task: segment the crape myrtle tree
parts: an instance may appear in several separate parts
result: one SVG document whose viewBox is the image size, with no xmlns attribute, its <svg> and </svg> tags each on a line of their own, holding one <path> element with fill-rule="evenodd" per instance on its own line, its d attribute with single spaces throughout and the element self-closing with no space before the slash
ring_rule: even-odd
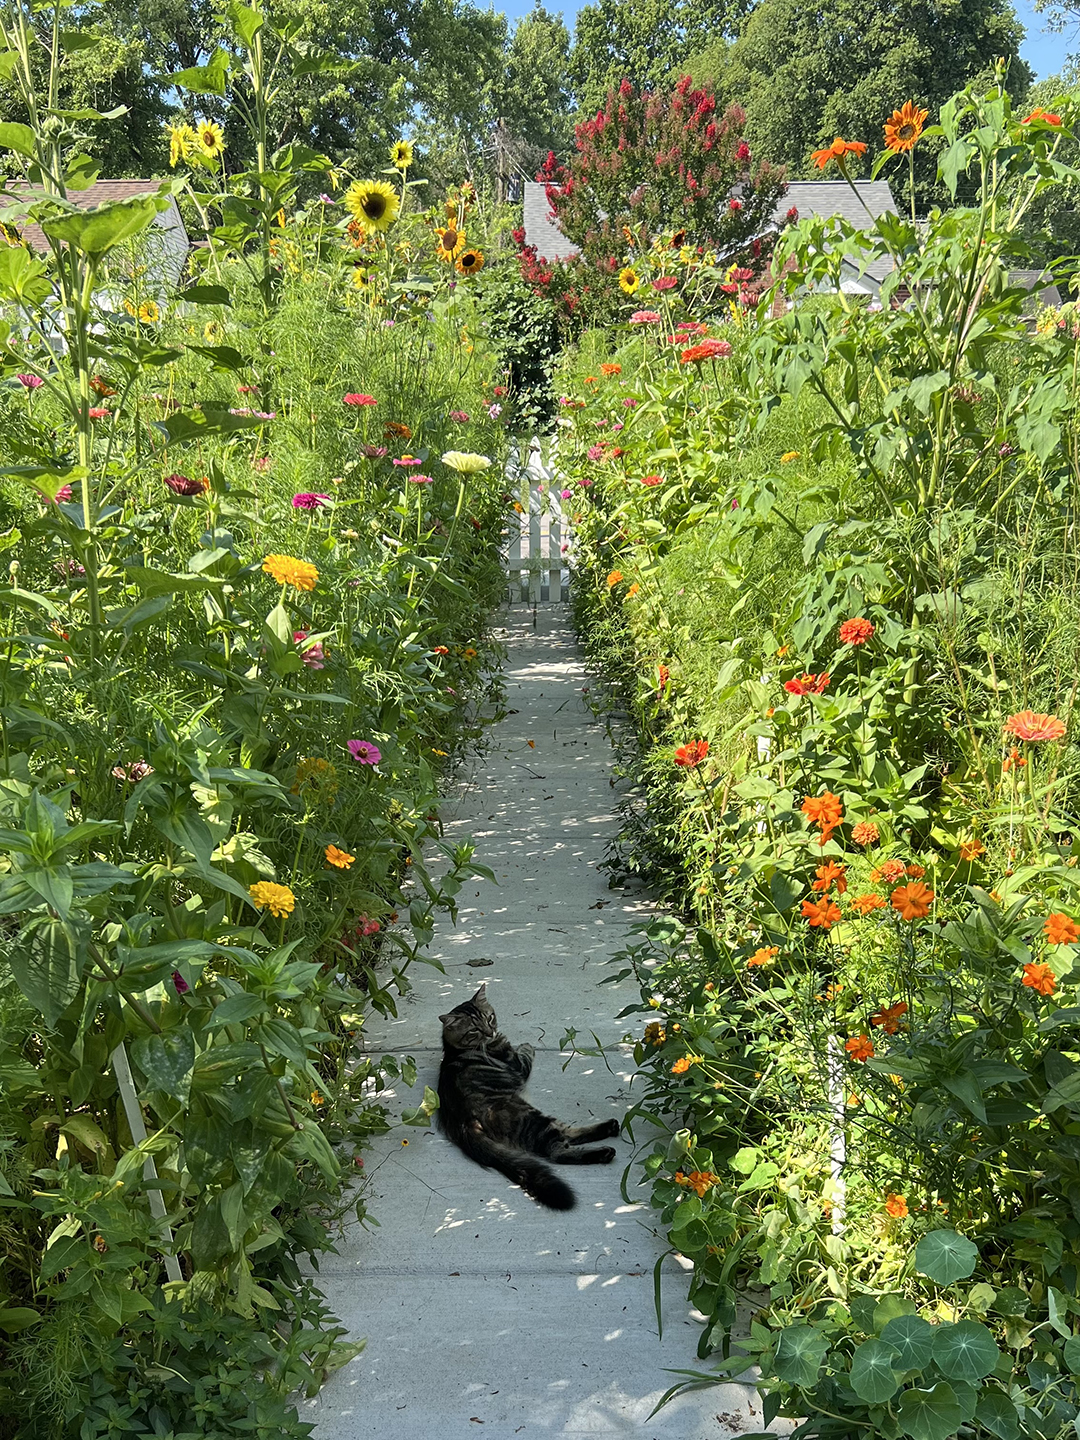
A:
<svg viewBox="0 0 1080 1440">
<path fill-rule="evenodd" d="M 523 230 L 516 231 L 525 276 L 537 290 L 556 298 L 564 315 L 583 325 L 611 318 L 624 298 L 619 289 L 619 272 L 630 255 L 644 253 L 654 241 L 677 238 L 677 248 L 713 254 L 719 267 L 738 266 L 745 292 L 768 275 L 773 212 L 785 189 L 783 171 L 754 158 L 743 134 L 745 114 L 736 104 L 719 113 L 715 97 L 684 76 L 672 90 L 641 90 L 625 78 L 594 117 L 577 125 L 574 152 L 565 165 L 551 152 L 539 175 L 557 223 L 579 252 L 571 260 L 555 264 L 525 245 Z"/>
</svg>

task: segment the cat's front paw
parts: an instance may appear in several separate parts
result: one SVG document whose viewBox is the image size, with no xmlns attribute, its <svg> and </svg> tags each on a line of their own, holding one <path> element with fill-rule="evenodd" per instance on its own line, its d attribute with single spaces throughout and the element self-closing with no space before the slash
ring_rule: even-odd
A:
<svg viewBox="0 0 1080 1440">
<path fill-rule="evenodd" d="M 535 1048 L 526 1042 L 518 1047 L 518 1054 L 526 1060 L 530 1062 L 535 1058 Z"/>
<path fill-rule="evenodd" d="M 601 1163 L 605 1164 L 610 1163 L 616 1158 L 616 1150 L 611 1147 L 602 1147 L 596 1151 L 596 1155 L 597 1163 Z"/>
<path fill-rule="evenodd" d="M 619 1135 L 621 1127 L 618 1120 L 613 1118 L 602 1126 L 599 1130 L 596 1138 L 614 1138 Z"/>
</svg>

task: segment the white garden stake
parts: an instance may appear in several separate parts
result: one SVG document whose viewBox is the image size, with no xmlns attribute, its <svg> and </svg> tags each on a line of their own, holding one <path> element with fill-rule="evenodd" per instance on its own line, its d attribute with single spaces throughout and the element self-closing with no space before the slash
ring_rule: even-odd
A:
<svg viewBox="0 0 1080 1440">
<path fill-rule="evenodd" d="M 133 1142 L 138 1146 L 147 1140 L 147 1133 L 136 1091 L 125 1046 L 122 1042 L 113 1052 L 111 1058 Z M 170 1226 L 165 1222 L 166 1208 L 160 1189 L 154 1187 L 147 1192 L 152 1215 L 161 1225 L 162 1235 L 170 1250 L 162 1253 L 169 1281 L 183 1282 L 183 1277 L 177 1257 L 170 1252 L 173 1244 L 173 1233 Z M 148 1155 L 143 1165 L 143 1178 L 149 1181 L 158 1181 L 158 1175 L 154 1158 Z"/>
</svg>

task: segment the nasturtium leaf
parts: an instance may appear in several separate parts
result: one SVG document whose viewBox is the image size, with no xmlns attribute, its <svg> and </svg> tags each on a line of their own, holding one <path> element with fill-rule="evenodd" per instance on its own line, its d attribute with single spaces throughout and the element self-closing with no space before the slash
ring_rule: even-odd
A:
<svg viewBox="0 0 1080 1440">
<path fill-rule="evenodd" d="M 915 1269 L 939 1285 L 946 1285 L 970 1277 L 978 1259 L 978 1250 L 973 1242 L 948 1228 L 931 1232 L 922 1238 L 916 1248 L 915 1257 Z"/>
<path fill-rule="evenodd" d="M 997 1364 L 1000 1353 L 991 1333 L 986 1327 L 972 1320 L 963 1320 L 954 1324 L 940 1324 L 935 1328 L 933 1344 L 933 1360 L 946 1377 L 952 1380 L 977 1381 L 991 1373 Z"/>
<path fill-rule="evenodd" d="M 1001 1391 L 994 1388 L 983 1388 L 976 1405 L 975 1415 L 979 1424 L 1000 1440 L 1016 1440 L 1020 1433 L 1019 1417 L 1015 1404 Z"/>
<path fill-rule="evenodd" d="M 1072 1335 L 1065 1343 L 1063 1350 L 1065 1362 L 1072 1374 L 1080 1376 L 1080 1335 Z"/>
<path fill-rule="evenodd" d="M 947 1440 L 954 1435 L 964 1420 L 963 1411 L 951 1386 L 944 1381 L 928 1389 L 912 1388 L 904 1391 L 897 1407 L 897 1413 L 902 1433 L 914 1440 Z"/>
<path fill-rule="evenodd" d="M 884 1403 L 895 1394 L 898 1384 L 893 1368 L 897 1353 L 888 1345 L 879 1340 L 869 1339 L 859 1346 L 853 1357 L 850 1374 L 850 1381 L 853 1389 L 860 1398 L 872 1404 Z"/>
<path fill-rule="evenodd" d="M 800 1325 L 786 1328 L 781 1331 L 776 1347 L 773 1367 L 777 1376 L 787 1383 L 806 1388 L 812 1387 L 816 1382 L 821 1365 L 828 1348 L 827 1338 L 819 1331 L 810 1326 Z"/>
<path fill-rule="evenodd" d="M 920 1370 L 929 1364 L 932 1358 L 934 1329 L 925 1319 L 917 1315 L 904 1315 L 895 1318 L 888 1323 L 881 1332 L 881 1341 L 896 1352 L 895 1368 L 901 1371 Z"/>
</svg>

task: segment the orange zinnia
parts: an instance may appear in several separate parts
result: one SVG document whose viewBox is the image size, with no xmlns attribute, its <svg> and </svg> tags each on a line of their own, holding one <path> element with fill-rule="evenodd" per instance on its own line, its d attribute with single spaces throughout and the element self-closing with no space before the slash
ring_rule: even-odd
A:
<svg viewBox="0 0 1080 1440">
<path fill-rule="evenodd" d="M 886 903 L 882 897 L 870 894 L 853 897 L 850 903 L 852 908 L 857 914 L 864 916 L 878 909 L 885 908 Z"/>
<path fill-rule="evenodd" d="M 706 758 L 709 752 L 709 743 L 704 740 L 696 740 L 677 748 L 674 757 L 674 764 L 681 768 L 695 768 Z"/>
<path fill-rule="evenodd" d="M 815 891 L 826 892 L 835 884 L 839 895 L 843 895 L 847 891 L 846 866 L 830 861 L 818 866 L 812 887 Z"/>
<path fill-rule="evenodd" d="M 1048 996 L 1053 995 L 1057 987 L 1057 981 L 1049 965 L 1042 963 L 1029 963 L 1023 966 L 1022 985 L 1034 989 L 1039 995 Z"/>
<path fill-rule="evenodd" d="M 851 836 L 853 842 L 863 846 L 868 846 L 880 840 L 880 834 L 878 826 L 873 821 L 864 821 L 856 824 L 852 829 Z"/>
<path fill-rule="evenodd" d="M 1049 915 L 1044 923 L 1044 932 L 1047 942 L 1052 945 L 1075 943 L 1080 937 L 1080 928 L 1068 915 L 1059 912 Z"/>
<path fill-rule="evenodd" d="M 801 905 L 801 913 L 811 928 L 819 927 L 828 930 L 834 924 L 839 922 L 842 918 L 840 908 L 827 896 L 816 902 L 804 900 Z"/>
<path fill-rule="evenodd" d="M 893 1218 L 906 1218 L 909 1213 L 904 1196 L 891 1192 L 886 1195 L 885 1206 L 886 1213 Z"/>
<path fill-rule="evenodd" d="M 921 879 L 926 874 L 925 867 L 913 862 L 908 864 L 905 868 L 905 873 L 908 878 Z"/>
<path fill-rule="evenodd" d="M 914 920 L 924 918 L 928 915 L 934 898 L 934 891 L 917 880 L 893 891 L 891 898 L 892 906 L 898 911 L 901 918 L 907 920 Z"/>
<path fill-rule="evenodd" d="M 909 100 L 899 109 L 894 110 L 892 116 L 884 124 L 885 147 L 894 153 L 903 153 L 911 150 L 920 137 L 928 114 L 927 110 L 918 108 Z"/>
<path fill-rule="evenodd" d="M 875 626 L 868 620 L 861 617 L 856 617 L 843 622 L 838 629 L 840 643 L 860 646 L 866 643 L 875 633 Z"/>
<path fill-rule="evenodd" d="M 902 1016 L 907 1013 L 909 1007 L 906 1002 L 898 1002 L 891 1006 L 883 1007 L 874 1015 L 870 1019 L 871 1026 L 878 1026 L 887 1034 L 897 1034 Z"/>
<path fill-rule="evenodd" d="M 873 884 L 883 880 L 887 883 L 896 883 L 905 875 L 905 867 L 902 861 L 894 859 L 882 861 L 882 864 L 871 871 L 870 879 Z"/>
<path fill-rule="evenodd" d="M 767 965 L 779 952 L 779 947 L 776 946 L 760 947 L 748 958 L 747 963 L 748 968 Z"/>
<path fill-rule="evenodd" d="M 843 819 L 843 807 L 839 796 L 827 791 L 820 796 L 805 798 L 801 806 L 801 810 L 811 824 L 830 829 L 835 828 Z"/>
<path fill-rule="evenodd" d="M 608 376 L 613 376 L 621 374 L 622 366 L 617 363 L 603 363 L 600 368 L 603 375 Z"/>
<path fill-rule="evenodd" d="M 875 1055 L 875 1047 L 867 1035 L 859 1035 L 848 1039 L 845 1043 L 845 1049 L 853 1061 L 863 1063 Z"/>
<path fill-rule="evenodd" d="M 836 159 L 842 166 L 844 157 L 848 154 L 862 155 L 867 149 L 867 142 L 848 142 L 837 136 L 829 147 L 813 152 L 811 157 L 818 168 L 823 170 L 831 160 Z"/>
<path fill-rule="evenodd" d="M 1048 714 L 1024 710 L 1008 717 L 1005 723 L 1005 732 L 1022 741 L 1033 743 L 1059 740 L 1066 734 L 1066 726 L 1060 719 Z"/>
</svg>

